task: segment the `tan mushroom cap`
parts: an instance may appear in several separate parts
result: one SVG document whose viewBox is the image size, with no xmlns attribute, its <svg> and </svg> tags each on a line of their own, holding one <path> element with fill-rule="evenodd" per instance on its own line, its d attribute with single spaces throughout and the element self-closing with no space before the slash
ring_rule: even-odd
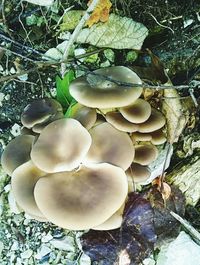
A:
<svg viewBox="0 0 200 265">
<path fill-rule="evenodd" d="M 62 107 L 59 102 L 53 99 L 49 98 L 46 98 L 42 99 L 38 99 L 34 101 L 27 105 L 21 115 L 21 121 L 24 126 L 30 129 L 31 128 L 35 125 L 38 124 L 50 122 L 54 120 L 54 118 L 57 119 L 56 116 L 59 113 L 61 116 L 63 109 L 62 111 Z"/>
<path fill-rule="evenodd" d="M 151 115 L 148 120 L 143 123 L 139 125 L 139 129 L 138 131 L 143 133 L 147 133 L 155 131 L 163 127 L 164 126 L 166 121 L 164 115 L 159 111 L 153 108 L 152 109 Z"/>
<path fill-rule="evenodd" d="M 19 135 L 8 143 L 1 157 L 1 163 L 4 170 L 8 175 L 11 175 L 12 173 L 16 168 L 29 160 L 30 160 L 30 155 L 32 144 L 34 140 L 35 137 L 31 135 Z"/>
<path fill-rule="evenodd" d="M 94 125 L 97 119 L 97 116 L 96 109 L 87 107 L 82 105 L 83 104 L 77 103 L 72 107 L 70 115 L 70 119 L 71 118 L 78 120 L 87 130 L 91 129 Z"/>
<path fill-rule="evenodd" d="M 158 130 L 153 132 L 152 131 L 151 136 L 152 136 L 151 143 L 155 145 L 159 145 L 165 143 L 166 141 L 166 137 L 164 133 L 163 134 L 162 130 Z"/>
<path fill-rule="evenodd" d="M 135 153 L 134 162 L 143 165 L 148 165 L 154 161 L 157 158 L 158 154 L 158 150 L 154 145 L 150 144 L 140 144 L 135 146 Z"/>
<path fill-rule="evenodd" d="M 32 127 L 32 131 L 39 134 L 47 125 L 56 120 L 63 118 L 64 116 L 63 112 L 60 112 L 56 113 L 57 114 L 51 116 L 48 120 L 48 121 L 40 123 L 41 124 L 36 124 Z"/>
<path fill-rule="evenodd" d="M 150 177 L 151 173 L 149 168 L 145 166 L 143 166 L 137 163 L 132 163 L 131 165 L 126 172 L 127 176 L 132 178 L 132 180 L 136 183 L 144 182 L 145 181 Z"/>
<path fill-rule="evenodd" d="M 114 126 L 117 129 L 121 131 L 128 132 L 134 132 L 138 130 L 138 125 L 132 123 L 125 119 L 122 115 L 122 114 L 117 111 L 113 111 L 115 112 L 109 112 L 106 114 L 106 118 L 107 122 Z"/>
<path fill-rule="evenodd" d="M 37 218 L 44 218 L 43 214 L 41 212 L 37 206 L 34 197 L 34 188 L 36 183 L 40 178 L 41 177 L 45 175 L 46 173 L 38 169 L 32 162 L 33 161 L 29 161 L 16 168 L 12 175 L 11 182 L 12 190 L 16 201 L 19 206 L 27 213 Z"/>
<path fill-rule="evenodd" d="M 35 187 L 34 193 L 36 202 L 39 208 L 46 218 L 55 224 L 66 229 L 79 230 L 88 229 L 100 225 L 113 215 L 125 201 L 128 190 L 128 186 L 125 173 L 121 168 L 105 163 L 100 164 L 94 164 L 89 167 L 82 166 L 76 171 L 56 173 L 48 175 L 38 181 Z"/>
<path fill-rule="evenodd" d="M 134 141 L 132 142 L 143 141 L 151 141 L 152 137 L 153 136 L 149 133 L 143 133 L 137 132 L 133 132 L 130 137 L 132 137 L 130 138 Z"/>
<path fill-rule="evenodd" d="M 86 106 L 94 108 L 110 108 L 121 107 L 129 105 L 137 99 L 141 94 L 143 89 L 140 87 L 132 87 L 120 84 L 124 82 L 138 84 L 142 83 L 141 79 L 137 75 L 137 74 L 128 68 L 123 66 L 114 66 L 112 67 L 104 68 L 94 71 L 94 74 L 89 74 L 83 77 L 79 77 L 71 82 L 69 89 L 71 95 L 80 103 Z M 118 81 L 119 83 L 108 80 L 106 78 Z"/>
<path fill-rule="evenodd" d="M 143 99 L 139 98 L 134 103 L 130 105 L 119 109 L 119 110 L 124 117 L 126 119 L 131 122 L 136 123 L 142 123 L 146 121 L 150 117 L 151 113 L 151 106 L 148 102 Z"/>
<path fill-rule="evenodd" d="M 121 225 L 123 220 L 123 213 L 125 205 L 125 202 L 120 208 L 120 209 L 115 212 L 110 218 L 103 223 L 97 226 L 92 228 L 94 230 L 111 230 L 115 229 L 120 228 Z"/>
<path fill-rule="evenodd" d="M 92 139 L 92 144 L 83 162 L 86 164 L 89 163 L 100 163 L 104 162 L 112 164 L 120 167 L 125 170 L 130 166 L 133 160 L 134 156 L 134 147 L 130 138 L 127 133 L 121 132 L 108 123 L 104 122 L 94 127 L 89 131 L 91 135 Z"/>
<path fill-rule="evenodd" d="M 31 158 L 36 166 L 42 170 L 46 172 L 51 173 L 65 171 L 69 171 L 79 166 L 89 149 L 91 144 L 91 137 L 89 133 L 77 120 L 68 118 L 55 121 L 46 126 L 41 133 L 38 139 L 34 145 L 31 152 Z"/>
</svg>

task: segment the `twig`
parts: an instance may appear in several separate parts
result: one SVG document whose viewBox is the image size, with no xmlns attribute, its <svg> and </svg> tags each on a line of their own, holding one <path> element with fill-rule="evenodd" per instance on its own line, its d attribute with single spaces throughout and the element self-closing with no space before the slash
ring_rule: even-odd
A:
<svg viewBox="0 0 200 265">
<path fill-rule="evenodd" d="M 32 72 L 36 71 L 38 68 L 39 67 L 36 67 L 32 68 L 28 70 L 22 71 L 18 73 L 12 75 L 4 76 L 0 78 L 0 82 L 4 82 L 9 80 L 14 79 L 18 77 L 29 73 Z"/>
<path fill-rule="evenodd" d="M 172 211 L 170 211 L 170 214 L 184 226 L 184 227 L 194 238 L 195 239 L 199 242 L 197 243 L 200 243 L 200 234 L 188 221 L 184 219 L 180 216 Z"/>
<path fill-rule="evenodd" d="M 155 21 L 160 27 L 168 29 L 174 34 L 174 33 L 173 29 L 158 22 L 158 21 L 155 16 L 154 16 L 150 13 L 148 13 Z"/>
<path fill-rule="evenodd" d="M 97 5 L 99 1 L 100 0 L 93 0 L 92 2 L 79 22 L 72 34 L 70 38 L 66 48 L 64 52 L 62 60 L 65 61 L 68 59 L 69 54 L 71 47 L 76 40 L 78 36 L 79 33 L 85 24 L 85 22 L 89 19 L 90 15 L 90 13 L 94 10 Z M 63 77 L 66 71 L 66 65 L 63 63 L 61 63 L 61 73 Z"/>
</svg>

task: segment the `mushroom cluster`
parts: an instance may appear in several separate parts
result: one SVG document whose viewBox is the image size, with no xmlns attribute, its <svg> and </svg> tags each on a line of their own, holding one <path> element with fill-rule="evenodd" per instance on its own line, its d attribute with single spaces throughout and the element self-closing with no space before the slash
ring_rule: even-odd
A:
<svg viewBox="0 0 200 265">
<path fill-rule="evenodd" d="M 165 125 L 165 119 L 161 112 L 151 107 L 142 97 L 143 89 L 139 86 L 127 86 L 126 83 L 142 84 L 140 78 L 131 70 L 122 66 L 117 66 L 98 70 L 87 76 L 76 78 L 70 85 L 70 93 L 78 102 L 72 107 L 68 118 L 64 117 L 61 105 L 56 100 L 50 99 L 35 100 L 26 107 L 21 116 L 21 121 L 23 125 L 22 134 L 18 136 L 9 143 L 2 154 L 1 162 L 4 169 L 11 177 L 11 184 L 14 196 L 18 205 L 33 218 L 40 221 L 49 221 L 63 228 L 74 230 L 92 229 L 101 230 L 115 229 L 121 226 L 124 206 L 127 198 L 128 192 L 132 190 L 131 183 L 143 182 L 151 174 L 148 165 L 158 157 L 158 151 L 155 145 L 162 143 L 166 140 L 161 128 Z"/>
</svg>

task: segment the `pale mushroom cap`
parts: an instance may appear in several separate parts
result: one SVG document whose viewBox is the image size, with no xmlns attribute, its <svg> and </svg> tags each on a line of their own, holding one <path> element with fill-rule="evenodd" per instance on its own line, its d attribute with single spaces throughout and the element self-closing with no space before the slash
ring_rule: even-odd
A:
<svg viewBox="0 0 200 265">
<path fill-rule="evenodd" d="M 165 143 L 166 141 L 166 137 L 164 133 L 163 134 L 162 130 L 158 130 L 153 132 L 152 131 L 151 136 L 152 136 L 151 143 L 155 145 L 159 145 Z"/>
<path fill-rule="evenodd" d="M 126 67 L 122 66 L 114 66 L 112 67 L 104 68 L 94 71 L 94 74 L 90 74 L 83 77 L 79 77 L 71 82 L 69 90 L 71 95 L 80 103 L 86 106 L 94 108 L 110 108 L 121 107 L 129 105 L 137 99 L 141 95 L 143 88 L 139 87 L 131 87 L 119 84 L 106 79 L 106 77 L 118 81 L 122 83 L 125 82 L 137 84 L 141 84 L 142 82 L 135 72 Z"/>
<path fill-rule="evenodd" d="M 158 150 L 154 145 L 150 144 L 140 144 L 135 146 L 135 153 L 134 162 L 143 165 L 148 165 L 153 162 L 157 158 L 158 154 Z"/>
<path fill-rule="evenodd" d="M 151 113 L 151 106 L 148 102 L 143 99 L 138 98 L 134 103 L 130 105 L 119 109 L 119 110 L 124 117 L 126 119 L 131 122 L 136 123 L 142 123 L 146 121 L 150 117 Z"/>
<path fill-rule="evenodd" d="M 150 177 L 151 173 L 149 168 L 145 166 L 143 166 L 137 163 L 132 163 L 131 165 L 126 172 L 127 176 L 132 178 L 132 180 L 136 183 L 144 182 L 145 181 Z"/>
<path fill-rule="evenodd" d="M 133 160 L 134 156 L 134 147 L 130 138 L 127 133 L 121 132 L 108 123 L 105 122 L 92 128 L 90 132 L 92 139 L 92 144 L 84 160 L 84 164 L 91 163 L 100 163 L 104 162 L 112 164 L 120 167 L 125 170 L 130 166 Z"/>
<path fill-rule="evenodd" d="M 161 128 L 165 125 L 166 120 L 163 114 L 159 111 L 153 108 L 152 109 L 151 115 L 148 120 L 143 123 L 139 125 L 139 129 L 138 131 L 143 133 L 147 133 L 155 131 Z"/>
<path fill-rule="evenodd" d="M 132 137 L 130 138 L 134 141 L 132 142 L 143 141 L 151 141 L 152 137 L 153 136 L 149 133 L 143 133 L 137 132 L 133 132 L 130 137 Z"/>
<path fill-rule="evenodd" d="M 116 111 L 112 112 L 108 112 L 106 115 L 106 120 L 117 129 L 121 131 L 128 132 L 134 132 L 138 130 L 138 125 L 132 123 L 125 119 L 122 115 L 122 114 Z"/>
<path fill-rule="evenodd" d="M 42 170 L 51 173 L 65 171 L 69 171 L 79 166 L 89 149 L 91 144 L 91 137 L 89 133 L 78 121 L 74 119 L 67 118 L 55 121 L 46 126 L 41 133 L 37 141 L 34 145 L 31 152 L 31 158 L 36 166 Z"/>
<path fill-rule="evenodd" d="M 87 107 L 80 104 L 81 103 L 76 103 L 72 108 L 71 110 L 70 117 L 71 118 L 78 120 L 87 130 L 91 129 L 94 125 L 97 119 L 97 116 L 96 109 Z"/>
<path fill-rule="evenodd" d="M 46 173 L 38 169 L 32 162 L 33 161 L 29 161 L 20 166 L 14 171 L 12 175 L 11 182 L 12 189 L 15 199 L 17 203 L 26 213 L 30 214 L 39 218 L 44 218 L 43 214 L 41 212 L 37 206 L 34 197 L 34 188 L 36 183 L 40 178 L 41 177 L 45 175 Z"/>
<path fill-rule="evenodd" d="M 82 166 L 78 171 L 56 173 L 48 175 L 38 181 L 35 187 L 34 193 L 37 204 L 44 216 L 53 223 L 59 226 L 67 229 L 78 230 L 89 229 L 103 223 L 114 214 L 125 201 L 127 195 L 128 187 L 126 176 L 123 170 L 121 168 L 108 164 L 105 163 L 101 164 L 94 164 L 89 167 Z"/>
<path fill-rule="evenodd" d="M 46 99 L 38 99 L 34 101 L 27 105 L 21 115 L 21 121 L 24 126 L 28 128 L 32 128 L 34 125 L 44 123 L 48 121 L 55 115 L 58 113 L 62 113 L 62 107 L 60 104 L 60 103 L 53 99 L 49 98 L 44 98 Z"/>
<path fill-rule="evenodd" d="M 34 140 L 35 137 L 31 135 L 19 135 L 8 143 L 1 157 L 1 163 L 4 170 L 8 175 L 11 175 L 12 173 L 16 168 L 29 160 L 30 160 L 30 155 L 32 144 Z"/>
<path fill-rule="evenodd" d="M 120 209 L 115 212 L 110 218 L 103 223 L 97 226 L 92 228 L 94 230 L 111 230 L 115 229 L 120 228 L 120 227 L 122 223 L 123 219 L 122 217 L 125 205 L 124 203 L 120 208 Z"/>
</svg>

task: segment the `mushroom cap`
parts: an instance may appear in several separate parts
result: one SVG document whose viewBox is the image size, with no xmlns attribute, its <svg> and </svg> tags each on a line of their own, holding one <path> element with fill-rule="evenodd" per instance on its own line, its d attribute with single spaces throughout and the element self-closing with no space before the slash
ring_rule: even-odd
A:
<svg viewBox="0 0 200 265">
<path fill-rule="evenodd" d="M 134 162 L 143 165 L 148 165 L 153 162 L 157 158 L 158 154 L 158 150 L 154 145 L 150 144 L 138 144 L 140 145 L 135 145 L 135 153 Z"/>
<path fill-rule="evenodd" d="M 138 130 L 139 126 L 135 124 L 130 122 L 123 117 L 121 113 L 117 111 L 112 111 L 114 112 L 109 112 L 106 114 L 106 118 L 107 122 L 114 126 L 117 129 L 121 131 L 128 132 L 134 132 Z"/>
<path fill-rule="evenodd" d="M 151 136 L 152 136 L 151 143 L 155 145 L 159 145 L 164 143 L 166 142 L 166 138 L 164 132 L 163 134 L 162 130 L 158 130 L 153 132 L 152 131 Z"/>
<path fill-rule="evenodd" d="M 34 101 L 27 105 L 21 115 L 21 121 L 24 126 L 28 128 L 32 128 L 34 125 L 49 122 L 47 121 L 52 121 L 54 116 L 58 113 L 62 113 L 62 107 L 60 104 L 60 103 L 53 99 L 49 98 L 45 98 L 43 99 L 38 99 Z"/>
<path fill-rule="evenodd" d="M 163 114 L 159 111 L 153 108 L 152 107 L 152 111 L 150 116 L 148 120 L 143 123 L 139 125 L 139 129 L 138 131 L 143 133 L 147 133 L 155 131 L 161 128 L 165 125 L 166 120 Z"/>
<path fill-rule="evenodd" d="M 39 180 L 36 184 L 34 192 L 36 202 L 39 208 L 46 218 L 55 224 L 66 229 L 79 230 L 88 229 L 100 225 L 113 215 L 125 201 L 128 190 L 128 186 L 125 173 L 121 168 L 105 163 L 100 164 L 94 164 L 89 167 L 82 166 L 76 171 L 56 173 L 47 175 Z"/>
<path fill-rule="evenodd" d="M 35 144 L 33 146 L 31 153 L 31 158 L 36 166 L 42 170 L 46 172 L 51 173 L 65 171 L 69 171 L 79 166 L 89 149 L 91 144 L 91 137 L 89 133 L 78 121 L 74 119 L 67 118 L 63 119 L 57 120 L 51 123 L 44 128 Z"/>
<path fill-rule="evenodd" d="M 97 116 L 96 109 L 87 107 L 82 105 L 83 104 L 77 103 L 72 107 L 70 115 L 70 118 L 72 118 L 77 120 L 88 130 L 93 127 L 97 119 Z"/>
<path fill-rule="evenodd" d="M 37 124 L 35 124 L 32 128 L 32 130 L 33 132 L 38 134 L 41 133 L 42 130 L 50 123 L 56 120 L 63 118 L 64 116 L 63 112 L 60 112 L 56 113 L 57 114 L 51 116 L 47 121 Z"/>
<path fill-rule="evenodd" d="M 88 74 L 87 76 L 79 77 L 71 82 L 69 89 L 71 95 L 80 103 L 86 106 L 94 108 L 110 108 L 121 107 L 129 105 L 137 99 L 141 94 L 144 88 L 138 87 L 132 87 L 124 85 L 119 84 L 115 82 L 106 79 L 106 78 L 115 80 L 122 83 L 125 82 L 138 84 L 142 83 L 141 79 L 137 76 L 137 74 L 128 68 L 123 66 L 114 66 L 112 67 L 104 68 L 94 71 L 94 74 Z"/>
<path fill-rule="evenodd" d="M 137 132 L 133 132 L 130 137 L 132 137 L 130 138 L 134 141 L 132 142 L 143 141 L 151 141 L 152 137 L 153 136 L 149 133 L 143 133 Z"/>
<path fill-rule="evenodd" d="M 134 147 L 130 138 L 127 133 L 118 130 L 108 123 L 104 122 L 94 127 L 89 131 L 91 135 L 92 139 L 92 144 L 83 162 L 86 164 L 89 163 L 100 163 L 104 162 L 112 164 L 120 167 L 125 170 L 130 166 L 133 160 L 134 156 Z"/>
<path fill-rule="evenodd" d="M 11 182 L 12 189 L 15 199 L 17 203 L 23 210 L 29 214 L 30 214 L 35 217 L 44 218 L 43 214 L 41 212 L 37 206 L 34 197 L 34 188 L 36 183 L 40 178 L 41 177 L 45 175 L 46 173 L 38 169 L 32 162 L 33 161 L 29 161 L 16 168 L 14 171 L 12 175 Z"/>
<path fill-rule="evenodd" d="M 143 182 L 150 177 L 151 173 L 149 168 L 145 166 L 143 166 L 137 163 L 132 163 L 130 167 L 127 169 L 126 173 L 128 177 L 131 177 L 134 182 L 137 183 Z"/>
<path fill-rule="evenodd" d="M 20 135 L 10 141 L 3 152 L 1 158 L 1 163 L 4 170 L 8 175 L 11 175 L 12 173 L 16 168 L 29 160 L 30 160 L 30 154 L 33 142 L 35 137 L 31 135 Z"/>
<path fill-rule="evenodd" d="M 126 119 L 131 122 L 136 123 L 142 123 L 146 121 L 150 117 L 151 113 L 151 105 L 145 100 L 140 98 L 135 101 L 135 102 L 128 106 L 120 108 L 119 110 L 124 117 Z"/>
<path fill-rule="evenodd" d="M 110 218 L 103 223 L 97 226 L 92 228 L 94 230 L 111 230 L 115 229 L 120 228 L 120 227 L 122 223 L 123 219 L 122 217 L 125 205 L 124 203 Z"/>
</svg>

